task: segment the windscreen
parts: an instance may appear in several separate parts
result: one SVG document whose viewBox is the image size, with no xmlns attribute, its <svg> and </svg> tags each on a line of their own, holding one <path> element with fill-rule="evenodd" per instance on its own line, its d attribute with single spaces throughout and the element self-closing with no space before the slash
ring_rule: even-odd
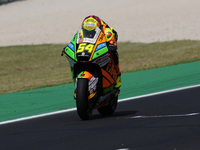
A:
<svg viewBox="0 0 200 150">
<path fill-rule="evenodd" d="M 98 38 L 101 31 L 101 29 L 97 27 L 95 30 L 89 31 L 81 28 L 78 30 L 77 39 L 77 44 L 84 42 L 88 43 L 95 44 Z"/>
<path fill-rule="evenodd" d="M 96 33 L 96 31 L 94 30 L 89 31 L 84 29 L 83 30 L 83 37 L 86 38 L 94 38 L 94 37 Z"/>
</svg>

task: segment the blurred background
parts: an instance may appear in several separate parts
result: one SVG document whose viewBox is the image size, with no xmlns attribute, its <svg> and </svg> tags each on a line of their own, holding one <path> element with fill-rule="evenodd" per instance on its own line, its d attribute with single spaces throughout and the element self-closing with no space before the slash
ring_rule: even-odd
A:
<svg viewBox="0 0 200 150">
<path fill-rule="evenodd" d="M 171 1 L 163 0 L 103 0 L 100 1 L 96 0 L 87 0 L 85 1 L 79 0 L 15 0 L 17 1 L 10 0 L 0 0 L 1 3 L 0 8 L 0 46 L 35 44 L 52 43 L 68 43 L 72 38 L 75 33 L 80 26 L 83 19 L 87 16 L 93 14 L 97 15 L 117 31 L 119 35 L 119 41 L 142 42 L 147 42 L 166 41 L 187 39 L 196 40 L 200 40 L 200 21 L 199 17 L 200 11 L 199 7 L 200 5 L 200 0 L 175 0 Z"/>
</svg>

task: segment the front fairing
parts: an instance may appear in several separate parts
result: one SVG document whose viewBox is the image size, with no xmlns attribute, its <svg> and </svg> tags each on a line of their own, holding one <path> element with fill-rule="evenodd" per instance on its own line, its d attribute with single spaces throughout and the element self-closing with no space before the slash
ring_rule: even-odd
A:
<svg viewBox="0 0 200 150">
<path fill-rule="evenodd" d="M 108 53 L 108 50 L 104 33 L 99 29 L 101 28 L 96 28 L 96 33 L 93 38 L 84 38 L 82 34 L 81 28 L 80 28 L 72 40 L 65 49 L 64 52 L 67 56 L 68 59 L 71 66 L 72 67 L 73 67 L 72 65 L 77 62 L 92 62 L 96 60 L 98 58 Z"/>
<path fill-rule="evenodd" d="M 76 52 L 76 48 L 77 46 L 76 41 L 77 37 L 77 33 L 76 33 L 71 41 L 68 45 L 67 48 L 66 46 L 63 52 L 66 56 L 70 64 L 70 67 L 73 68 L 74 64 L 77 63 Z"/>
</svg>

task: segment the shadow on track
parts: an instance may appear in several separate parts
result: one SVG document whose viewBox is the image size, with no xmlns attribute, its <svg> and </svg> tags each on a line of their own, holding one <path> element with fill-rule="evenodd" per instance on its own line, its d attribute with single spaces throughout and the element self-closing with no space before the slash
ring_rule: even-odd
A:
<svg viewBox="0 0 200 150">
<path fill-rule="evenodd" d="M 104 119 L 107 118 L 118 118 L 131 116 L 135 116 L 138 111 L 130 110 L 126 110 L 128 111 L 117 111 L 114 113 L 110 115 L 106 115 L 108 116 L 99 114 L 96 113 L 91 116 L 90 120 Z"/>
</svg>

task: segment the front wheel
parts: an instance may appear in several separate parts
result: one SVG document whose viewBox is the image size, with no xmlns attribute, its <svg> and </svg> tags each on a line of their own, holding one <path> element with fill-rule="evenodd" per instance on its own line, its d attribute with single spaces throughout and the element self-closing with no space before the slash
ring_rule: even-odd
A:
<svg viewBox="0 0 200 150">
<path fill-rule="evenodd" d="M 86 79 L 78 79 L 77 84 L 76 102 L 77 111 L 79 116 L 82 120 L 88 120 L 90 117 L 92 113 L 93 109 L 92 103 L 88 101 L 88 80 Z"/>
</svg>

